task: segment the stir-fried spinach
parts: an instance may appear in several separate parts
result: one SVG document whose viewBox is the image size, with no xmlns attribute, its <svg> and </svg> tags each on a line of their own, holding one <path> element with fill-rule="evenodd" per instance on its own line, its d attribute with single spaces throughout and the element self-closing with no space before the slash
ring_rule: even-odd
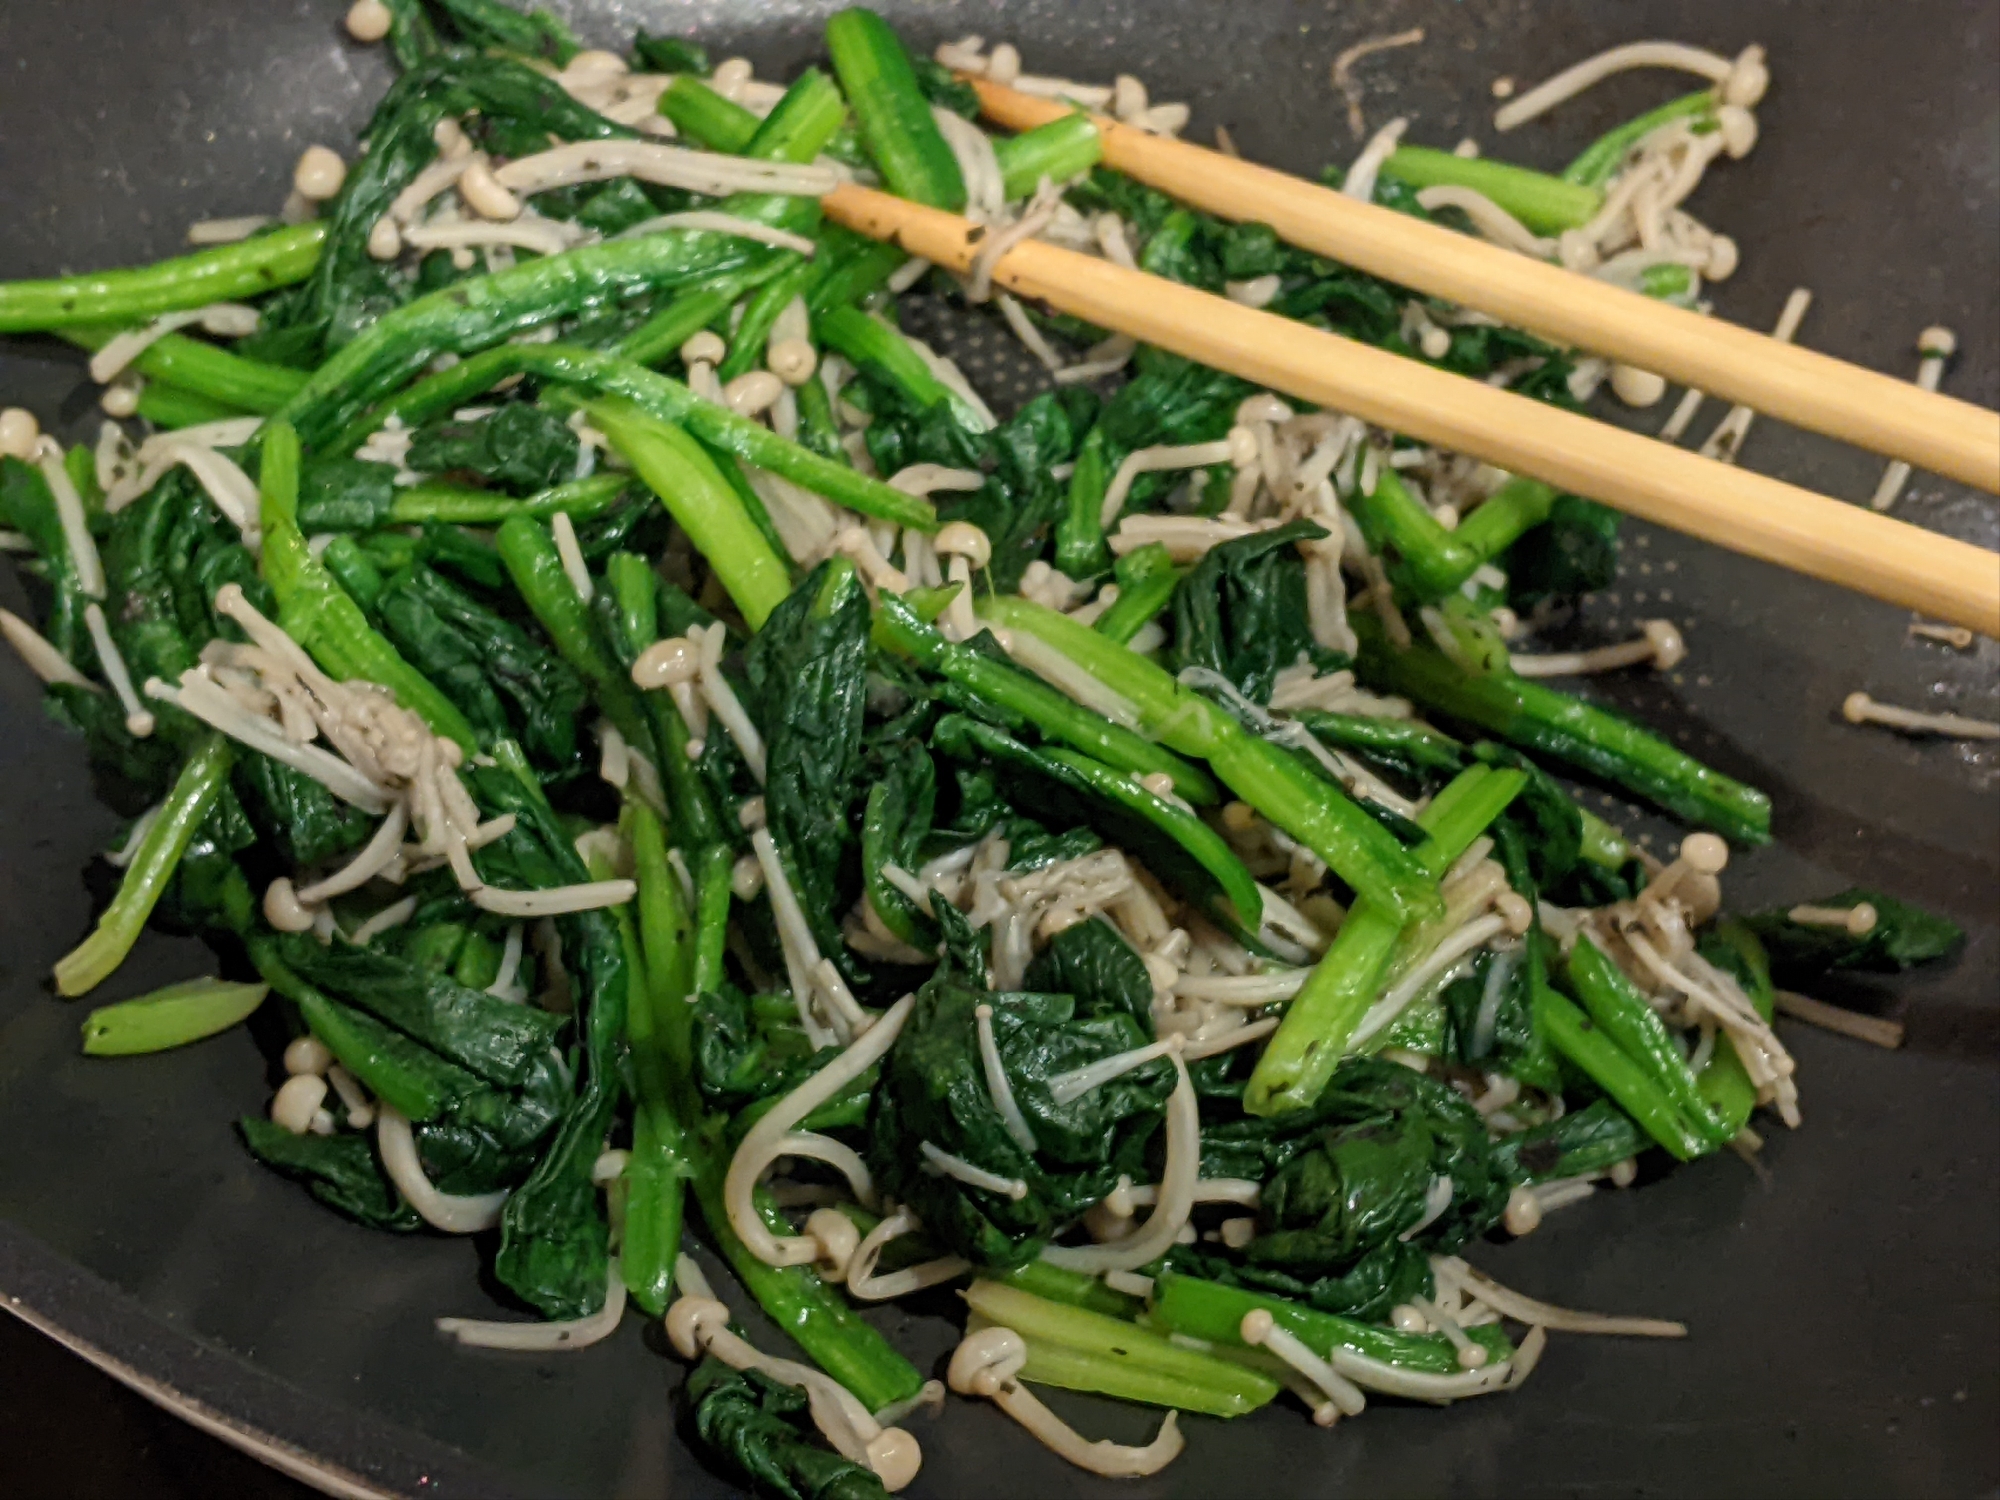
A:
<svg viewBox="0 0 2000 1500">
<path fill-rule="evenodd" d="M 746 706 L 763 733 L 767 766 L 764 788 L 766 822 L 820 951 L 843 969 L 851 983 L 865 983 L 866 971 L 841 936 L 840 921 L 858 893 L 854 807 L 859 798 L 870 617 L 867 597 L 852 567 L 842 559 L 816 568 L 771 615 L 745 655 Z"/>
<path fill-rule="evenodd" d="M 1401 1065 L 1365 1058 L 1345 1062 L 1312 1109 L 1204 1127 L 1202 1176 L 1247 1178 L 1264 1183 L 1256 1236 L 1243 1251 L 1241 1262 L 1178 1250 L 1174 1260 L 1219 1279 L 1286 1292 L 1328 1311 L 1380 1319 L 1395 1302 L 1428 1286 L 1427 1253 L 1454 1249 L 1489 1229 L 1504 1209 L 1510 1180 L 1493 1153 L 1483 1119 L 1453 1089 Z M 1446 1180 L 1451 1196 L 1432 1214 Z"/>
<path fill-rule="evenodd" d="M 1213 546 L 1179 583 L 1172 598 L 1175 658 L 1181 668 L 1200 667 L 1219 672 L 1253 701 L 1268 703 L 1277 672 L 1305 661 L 1319 670 L 1337 670 L 1347 659 L 1318 647 L 1312 636 L 1303 562 L 1296 544 L 1326 537 L 1326 531 L 1311 522 L 1299 521 Z"/>
<path fill-rule="evenodd" d="M 532 402 L 509 402 L 486 414 L 465 420 L 452 417 L 420 428 L 411 439 L 406 460 L 410 468 L 425 473 L 470 475 L 514 493 L 528 494 L 576 477 L 580 440 L 562 417 Z"/>
<path fill-rule="evenodd" d="M 884 1068 L 871 1126 L 869 1161 L 886 1191 L 912 1207 L 935 1242 L 983 1266 L 1010 1267 L 1029 1261 L 1055 1230 L 1112 1189 L 1121 1173 L 1140 1181 L 1147 1138 L 1153 1133 L 1175 1076 L 1165 1062 L 1151 1061 L 1062 1105 L 1050 1094 L 1050 1081 L 1064 1072 L 1147 1043 L 1146 1030 L 1120 1002 L 1107 998 L 985 991 L 943 972 L 926 983 Z M 976 1011 L 990 1006 L 992 1030 L 1008 1085 L 1037 1149 L 1029 1153 L 1014 1139 L 990 1091 L 982 1061 Z M 924 1144 L 1019 1185 L 1020 1195 L 968 1184 L 945 1174 L 923 1150 Z"/>
<path fill-rule="evenodd" d="M 812 1441 L 806 1391 L 782 1384 L 757 1370 L 736 1371 L 709 1355 L 690 1374 L 683 1393 L 692 1411 L 693 1425 L 706 1451 L 723 1461 L 733 1478 L 761 1500 L 886 1500 L 886 1491 L 875 1473 Z"/>
</svg>

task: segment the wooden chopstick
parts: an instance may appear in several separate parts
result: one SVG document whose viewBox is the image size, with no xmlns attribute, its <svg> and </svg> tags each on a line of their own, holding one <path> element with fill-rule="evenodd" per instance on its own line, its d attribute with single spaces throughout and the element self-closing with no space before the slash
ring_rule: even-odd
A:
<svg viewBox="0 0 2000 1500">
<path fill-rule="evenodd" d="M 1452 451 L 1463 452 L 1725 547 L 2000 637 L 2000 555 L 1548 405 L 1189 287 L 1032 239 L 1008 249 L 993 268 L 996 286 L 1268 387 Z M 957 272 L 970 270 L 986 231 L 957 216 L 865 188 L 845 184 L 821 200 L 829 218 Z"/>
<path fill-rule="evenodd" d="M 1497 318 L 1502 322 L 1621 361 L 1767 414 L 2000 494 L 2000 414 L 1730 323 L 1688 311 L 1238 158 L 1093 116 L 1103 136 L 1104 163 L 1221 218 L 1266 224 L 1291 244 Z M 970 78 L 988 118 L 1014 129 L 1032 128 L 1070 112 L 1071 106 Z"/>
</svg>

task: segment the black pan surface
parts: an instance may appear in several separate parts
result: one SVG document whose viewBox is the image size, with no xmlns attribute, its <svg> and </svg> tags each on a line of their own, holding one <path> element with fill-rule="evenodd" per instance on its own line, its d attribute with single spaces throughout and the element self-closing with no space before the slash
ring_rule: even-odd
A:
<svg viewBox="0 0 2000 1500">
<path fill-rule="evenodd" d="M 1888 990 L 1832 996 L 1906 1020 L 1911 1044 L 1893 1055 L 1795 1027 L 1807 1125 L 1773 1129 L 1766 1180 L 1728 1156 L 1569 1209 L 1528 1240 L 1475 1254 L 1506 1281 L 1572 1305 L 1684 1317 L 1694 1336 L 1673 1345 L 1560 1338 L 1523 1392 L 1442 1412 L 1387 1404 L 1329 1434 L 1278 1408 L 1230 1425 L 1195 1418 L 1186 1457 L 1126 1495 L 1570 1494 L 1989 1495 L 2000 1489 L 2000 1109 L 1999 754 L 1854 730 L 1837 719 L 1847 691 L 1992 715 L 2000 704 L 1995 643 L 1962 655 L 1906 639 L 1906 615 L 1635 524 L 1620 582 L 1580 612 L 1578 639 L 1606 638 L 1655 613 L 1682 624 L 1693 655 L 1669 677 L 1603 683 L 1602 693 L 1776 798 L 1778 846 L 1740 859 L 1728 886 L 1736 904 L 1800 898 L 1863 880 L 1948 911 L 1972 936 L 1955 967 Z M 44 976 L 91 919 L 87 872 L 118 820 L 95 796 L 78 746 L 42 717 L 35 685 L 11 658 L 0 662 L 0 1301 L 143 1384 L 351 1493 L 696 1496 L 724 1491 L 675 1438 L 669 1397 L 681 1368 L 635 1319 L 590 1353 L 550 1358 L 456 1352 L 431 1334 L 430 1318 L 488 1308 L 471 1245 L 377 1236 L 326 1213 L 241 1153 L 227 1122 L 267 1102 L 273 1069 L 253 1030 L 152 1059 L 89 1063 L 76 1053 L 77 1007 L 53 999 Z M 1303 172 L 1356 150 L 1326 73 L 1333 55 L 1360 38 L 1422 23 L 1426 43 L 1364 64 L 1370 122 L 1409 113 L 1413 138 L 1445 146 L 1486 126 L 1494 78 L 1531 80 L 1613 41 L 1672 35 L 1727 51 L 1766 42 L 1776 78 L 1756 155 L 1705 184 L 1696 210 L 1744 244 L 1744 269 L 1716 293 L 1723 316 L 1766 325 L 1795 284 L 1817 294 L 1802 337 L 1837 356 L 1907 373 L 1918 329 L 1943 321 L 1962 338 L 1947 389 L 1991 407 L 2000 401 L 2000 6 L 1487 2 L 1025 4 L 897 3 L 884 7 L 922 43 L 975 30 L 1016 40 L 1032 66 L 1092 78 L 1127 69 L 1195 109 L 1197 138 L 1226 123 L 1246 153 Z M 174 252 L 187 221 L 273 208 L 299 150 L 318 139 L 346 150 L 388 80 L 383 57 L 345 42 L 328 0 L 9 0 L 0 7 L 0 277 L 138 262 Z M 955 1403 L 939 1423 L 916 1422 L 927 1455 L 919 1496 L 1107 1495 L 986 1410 Z M 637 22 L 739 45 L 768 75 L 816 54 L 822 4 L 598 0 L 563 6 L 591 39 L 619 45 Z M 73 355 L 13 340 L 0 347 L 0 398 L 75 436 L 96 430 Z M 1654 76 L 1620 79 L 1509 140 L 1506 153 L 1549 166 L 1675 86 Z M 1866 497 L 1880 464 L 1855 450 L 1763 423 L 1744 461 L 1838 496 Z M 1992 548 L 2000 543 L 1994 500 L 1918 475 L 1901 514 Z M 205 970 L 205 952 L 152 934 L 99 999 L 116 999 Z M 1054 1398 L 1086 1431 L 1131 1440 L 1153 1419 L 1112 1402 Z M 923 1363 L 949 1347 L 939 1317 L 888 1310 L 890 1332 Z M 975 379 L 1002 380 L 1003 344 L 959 337 Z M 22 608 L 20 582 L 0 568 L 0 604 Z"/>
</svg>

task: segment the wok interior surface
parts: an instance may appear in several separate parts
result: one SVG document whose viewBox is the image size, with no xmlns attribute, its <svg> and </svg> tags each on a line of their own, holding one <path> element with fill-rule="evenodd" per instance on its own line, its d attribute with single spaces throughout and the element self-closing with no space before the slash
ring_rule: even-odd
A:
<svg viewBox="0 0 2000 1500">
<path fill-rule="evenodd" d="M 1726 888 L 1738 908 L 1868 883 L 1945 911 L 1971 935 L 1956 966 L 1896 990 L 1823 997 L 1892 1009 L 1911 1033 L 1895 1054 L 1793 1026 L 1806 1126 L 1767 1128 L 1766 1178 L 1729 1155 L 1590 1199 L 1519 1244 L 1473 1246 L 1472 1258 L 1513 1286 L 1571 1306 L 1684 1318 L 1686 1343 L 1557 1338 L 1522 1392 L 1441 1412 L 1386 1402 L 1328 1434 L 1285 1403 L 1232 1424 L 1193 1418 L 1185 1457 L 1126 1494 L 1989 1494 L 2000 1481 L 2000 1194 L 1996 1062 L 2000 1062 L 2000 751 L 1903 740 L 1838 721 L 1847 692 L 1992 716 L 2000 646 L 1959 653 L 1906 638 L 1908 615 L 1628 522 L 1623 576 L 1567 629 L 1579 643 L 1622 637 L 1640 617 L 1672 617 L 1692 652 L 1674 674 L 1604 680 L 1595 691 L 1775 798 L 1778 845 L 1737 859 Z M 367 1232 L 327 1212 L 243 1153 L 229 1121 L 267 1104 L 276 1054 L 255 1026 L 173 1054 L 113 1063 L 78 1055 L 79 1007 L 53 999 L 45 975 L 91 919 L 86 872 L 119 818 L 95 797 L 79 744 L 41 715 L 37 684 L 9 657 L 0 683 L 0 1292 L 138 1370 L 373 1485 L 410 1493 L 723 1494 L 672 1432 L 680 1366 L 637 1318 L 589 1353 L 547 1357 L 456 1351 L 430 1330 L 435 1315 L 485 1313 L 472 1245 Z M 1766 326 L 1795 284 L 1816 293 L 1801 338 L 1847 360 L 1908 374 L 1919 328 L 1944 322 L 1961 336 L 1946 390 L 1990 407 L 2000 400 L 2000 6 L 1816 7 L 1754 0 L 1730 4 L 1116 3 L 898 4 L 883 7 L 921 45 L 974 30 L 1018 43 L 1030 68 L 1096 79 L 1126 70 L 1195 107 L 1194 139 L 1226 123 L 1245 154 L 1306 174 L 1356 151 L 1327 66 L 1352 41 L 1421 23 L 1427 41 L 1362 64 L 1370 125 L 1407 113 L 1411 139 L 1446 147 L 1472 133 L 1493 151 L 1490 84 L 1504 74 L 1528 83 L 1607 44 L 1658 35 L 1734 51 L 1766 43 L 1775 80 L 1755 155 L 1712 175 L 1695 208 L 1744 247 L 1744 269 L 1715 292 L 1721 315 Z M 0 12 L 0 277 L 134 263 L 173 253 L 188 221 L 274 209 L 298 152 L 317 139 L 346 152 L 388 80 L 386 58 L 339 35 L 337 3 L 10 1 Z M 1110 1493 L 1029 1441 L 988 1406 L 954 1402 L 940 1421 L 914 1420 L 926 1465 L 913 1493 L 956 1497 Z M 700 36 L 779 75 L 818 51 L 823 4 L 559 4 L 589 40 L 621 46 L 635 24 Z M 0 403 L 27 405 L 70 438 L 97 428 L 78 358 L 55 344 L 0 348 Z M 1676 86 L 1638 74 L 1614 81 L 1504 141 L 1504 154 L 1550 166 Z M 1744 462 L 1837 496 L 1871 494 L 1879 459 L 1765 422 L 1751 436 Z M 2000 544 L 1995 500 L 1919 474 L 1899 513 L 1990 548 Z M 943 335 L 982 390 L 1018 402 L 1027 370 L 1006 338 L 959 325 Z M 210 969 L 200 946 L 150 933 L 100 1003 Z M 951 1345 L 944 1299 L 874 1315 L 927 1370 Z M 1158 1413 L 1055 1393 L 1051 1400 L 1091 1435 L 1143 1441 Z M 1660 845 L 1667 828 L 1608 807 Z M 24 607 L 10 572 L 0 604 Z"/>
</svg>

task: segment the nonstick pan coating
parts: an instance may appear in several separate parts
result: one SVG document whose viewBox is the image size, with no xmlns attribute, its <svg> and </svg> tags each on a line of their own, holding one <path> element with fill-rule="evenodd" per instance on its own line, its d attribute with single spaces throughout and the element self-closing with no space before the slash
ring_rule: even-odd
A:
<svg viewBox="0 0 2000 1500">
<path fill-rule="evenodd" d="M 1602 694 L 1775 798 L 1778 846 L 1740 859 L 1727 884 L 1736 905 L 1801 898 L 1863 881 L 1945 910 L 1972 934 L 1956 967 L 1889 990 L 1827 997 L 1884 1008 L 1909 1023 L 1910 1046 L 1894 1054 L 1793 1027 L 1807 1124 L 1769 1128 L 1768 1180 L 1728 1155 L 1587 1201 L 1519 1245 L 1474 1247 L 1473 1258 L 1508 1282 L 1571 1305 L 1685 1318 L 1683 1344 L 1557 1338 L 1524 1391 L 1442 1412 L 1386 1404 L 1328 1434 L 1283 1405 L 1230 1425 L 1195 1418 L 1183 1460 L 1120 1495 L 1644 1494 L 1992 1494 L 2000 1483 L 1999 953 L 1997 752 L 1908 742 L 1838 722 L 1846 692 L 1994 714 L 1998 649 L 1961 654 L 1907 640 L 1905 614 L 1634 524 L 1622 578 L 1571 627 L 1577 640 L 1613 638 L 1643 615 L 1675 618 L 1692 654 L 1672 676 L 1604 682 Z M 473 1246 L 359 1230 L 247 1159 L 228 1122 L 267 1103 L 273 1066 L 254 1029 L 152 1059 L 87 1061 L 76 1052 L 77 1007 L 50 994 L 48 966 L 85 931 L 115 813 L 95 797 L 79 745 L 43 717 L 35 685 L 11 658 L 0 662 L 0 1299 L 221 1424 L 276 1440 L 289 1463 L 364 1492 L 701 1496 L 725 1491 L 674 1436 L 670 1395 L 682 1368 L 636 1318 L 591 1352 L 546 1358 L 455 1351 L 431 1333 L 433 1316 L 486 1309 Z M 1327 67 L 1352 41 L 1421 23 L 1425 43 L 1363 63 L 1370 123 L 1408 113 L 1412 138 L 1447 147 L 1469 132 L 1489 145 L 1492 80 L 1532 80 L 1605 44 L 1649 36 L 1770 49 L 1774 78 L 1756 154 L 1710 176 L 1695 209 L 1744 245 L 1744 269 L 1716 292 L 1723 316 L 1766 325 L 1795 284 L 1816 293 L 1804 340 L 1886 371 L 1913 372 L 1917 330 L 1941 321 L 1961 335 L 1947 389 L 1991 407 L 2000 399 L 2000 7 L 1973 5 L 1279 3 L 1036 3 L 887 5 L 922 44 L 973 30 L 1017 41 L 1031 66 L 1092 78 L 1127 70 L 1194 108 L 1196 139 L 1225 123 L 1246 153 L 1304 173 L 1356 151 Z M 173 253 L 188 221 L 274 209 L 300 149 L 318 139 L 346 151 L 388 79 L 383 56 L 347 43 L 326 0 L 8 0 L 0 9 L 0 277 L 132 263 Z M 939 1422 L 915 1422 L 927 1456 L 919 1496 L 1109 1495 L 984 1408 L 955 1403 Z M 634 25 L 701 35 L 777 73 L 817 53 L 822 4 L 607 2 L 560 6 L 590 39 L 620 46 Z M 0 345 L 0 396 L 74 437 L 96 431 L 76 357 L 52 344 Z M 1548 166 L 1676 86 L 1653 76 L 1620 79 L 1507 140 L 1506 153 Z M 1744 462 L 1838 496 L 1868 496 L 1880 462 L 1833 443 L 1760 423 Z M 1901 514 L 1992 548 L 2000 539 L 1996 501 L 1918 475 Z M 200 947 L 150 934 L 100 1001 L 205 971 Z M 985 388 L 1020 391 L 1024 370 L 1002 339 L 946 335 Z M 1086 1432 L 1132 1440 L 1155 1414 L 1056 1394 Z M 949 1347 L 941 1318 L 887 1309 L 890 1334 L 924 1364 Z M 0 567 L 0 604 L 22 609 L 21 583 Z"/>
</svg>

